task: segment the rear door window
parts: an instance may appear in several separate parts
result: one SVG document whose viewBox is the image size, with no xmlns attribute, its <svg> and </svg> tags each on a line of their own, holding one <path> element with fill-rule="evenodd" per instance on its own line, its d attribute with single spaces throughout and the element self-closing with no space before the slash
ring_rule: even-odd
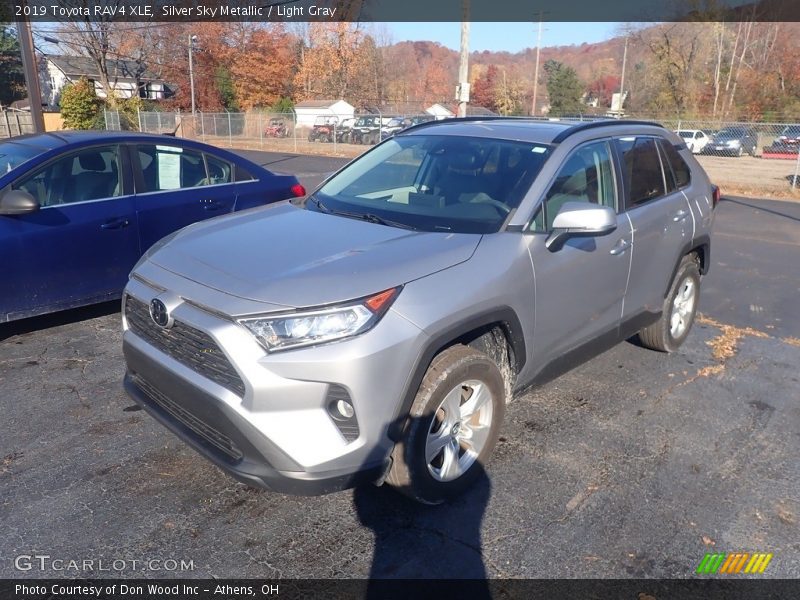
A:
<svg viewBox="0 0 800 600">
<path fill-rule="evenodd" d="M 664 159 L 665 167 L 665 173 L 667 180 L 669 192 L 685 187 L 691 183 L 691 172 L 689 167 L 672 144 L 667 141 L 662 139 L 658 143 Z"/>
<path fill-rule="evenodd" d="M 661 162 L 658 152 L 655 139 L 651 137 L 626 137 L 617 139 L 617 143 L 622 159 L 623 175 L 626 183 L 627 195 L 627 208 L 633 208 L 652 201 L 666 195 L 666 184 Z"/>
<path fill-rule="evenodd" d="M 146 193 L 191 188 L 209 185 L 209 179 L 202 153 L 177 146 L 161 145 L 136 145 L 144 187 L 140 193 Z M 231 170 L 228 169 L 228 178 Z"/>
</svg>

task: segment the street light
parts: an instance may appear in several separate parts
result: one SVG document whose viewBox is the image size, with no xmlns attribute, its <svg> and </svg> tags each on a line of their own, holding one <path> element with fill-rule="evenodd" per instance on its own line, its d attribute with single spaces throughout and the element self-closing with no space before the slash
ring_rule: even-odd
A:
<svg viewBox="0 0 800 600">
<path fill-rule="evenodd" d="M 190 83 L 191 105 L 191 111 L 194 116 L 196 111 L 195 100 L 195 90 L 193 68 L 193 50 L 194 44 L 197 39 L 197 35 L 189 35 L 189 69 Z"/>
</svg>

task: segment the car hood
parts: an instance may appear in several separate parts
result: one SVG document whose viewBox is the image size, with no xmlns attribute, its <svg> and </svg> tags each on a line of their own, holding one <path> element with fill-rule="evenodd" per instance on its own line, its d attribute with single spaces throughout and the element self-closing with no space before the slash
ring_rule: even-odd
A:
<svg viewBox="0 0 800 600">
<path fill-rule="evenodd" d="M 369 295 L 409 282 L 468 260 L 481 240 L 481 235 L 440 232 L 417 232 L 301 209 L 289 203 L 279 203 L 192 226 L 152 255 L 149 260 L 162 268 L 205 286 L 245 299 L 288 307 L 314 306 L 344 301 Z"/>
</svg>

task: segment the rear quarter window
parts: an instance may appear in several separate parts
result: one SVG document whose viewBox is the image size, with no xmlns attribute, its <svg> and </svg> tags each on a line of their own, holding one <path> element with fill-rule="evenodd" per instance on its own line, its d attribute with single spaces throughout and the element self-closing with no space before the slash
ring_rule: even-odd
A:
<svg viewBox="0 0 800 600">
<path fill-rule="evenodd" d="M 691 169 L 674 146 L 674 145 L 663 139 L 658 141 L 666 164 L 665 168 L 667 172 L 665 174 L 668 181 L 672 180 L 675 184 L 675 188 L 680 189 L 687 186 L 691 183 Z"/>
</svg>

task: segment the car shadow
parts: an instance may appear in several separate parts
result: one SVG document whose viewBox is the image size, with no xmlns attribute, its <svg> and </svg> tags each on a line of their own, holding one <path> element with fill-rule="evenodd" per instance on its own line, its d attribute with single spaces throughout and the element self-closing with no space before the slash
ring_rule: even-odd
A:
<svg viewBox="0 0 800 600">
<path fill-rule="evenodd" d="M 353 503 L 360 523 L 371 530 L 374 536 L 374 548 L 366 597 L 372 599 L 392 598 L 399 590 L 393 590 L 391 581 L 398 579 L 445 579 L 468 580 L 469 598 L 491 598 L 484 561 L 481 531 L 484 516 L 491 494 L 491 484 L 482 464 L 475 463 L 476 479 L 468 489 L 452 501 L 433 506 L 418 503 L 387 486 L 362 485 L 353 491 Z"/>
<path fill-rule="evenodd" d="M 800 222 L 800 218 L 782 212 L 744 201 L 727 197 L 723 197 L 720 201 L 722 203 L 730 203 L 751 208 L 757 210 L 778 216 Z"/>
<path fill-rule="evenodd" d="M 28 334 L 70 324 L 110 315 L 120 312 L 120 300 L 113 300 L 97 304 L 38 316 L 0 324 L 0 342 L 16 336 Z"/>
</svg>

